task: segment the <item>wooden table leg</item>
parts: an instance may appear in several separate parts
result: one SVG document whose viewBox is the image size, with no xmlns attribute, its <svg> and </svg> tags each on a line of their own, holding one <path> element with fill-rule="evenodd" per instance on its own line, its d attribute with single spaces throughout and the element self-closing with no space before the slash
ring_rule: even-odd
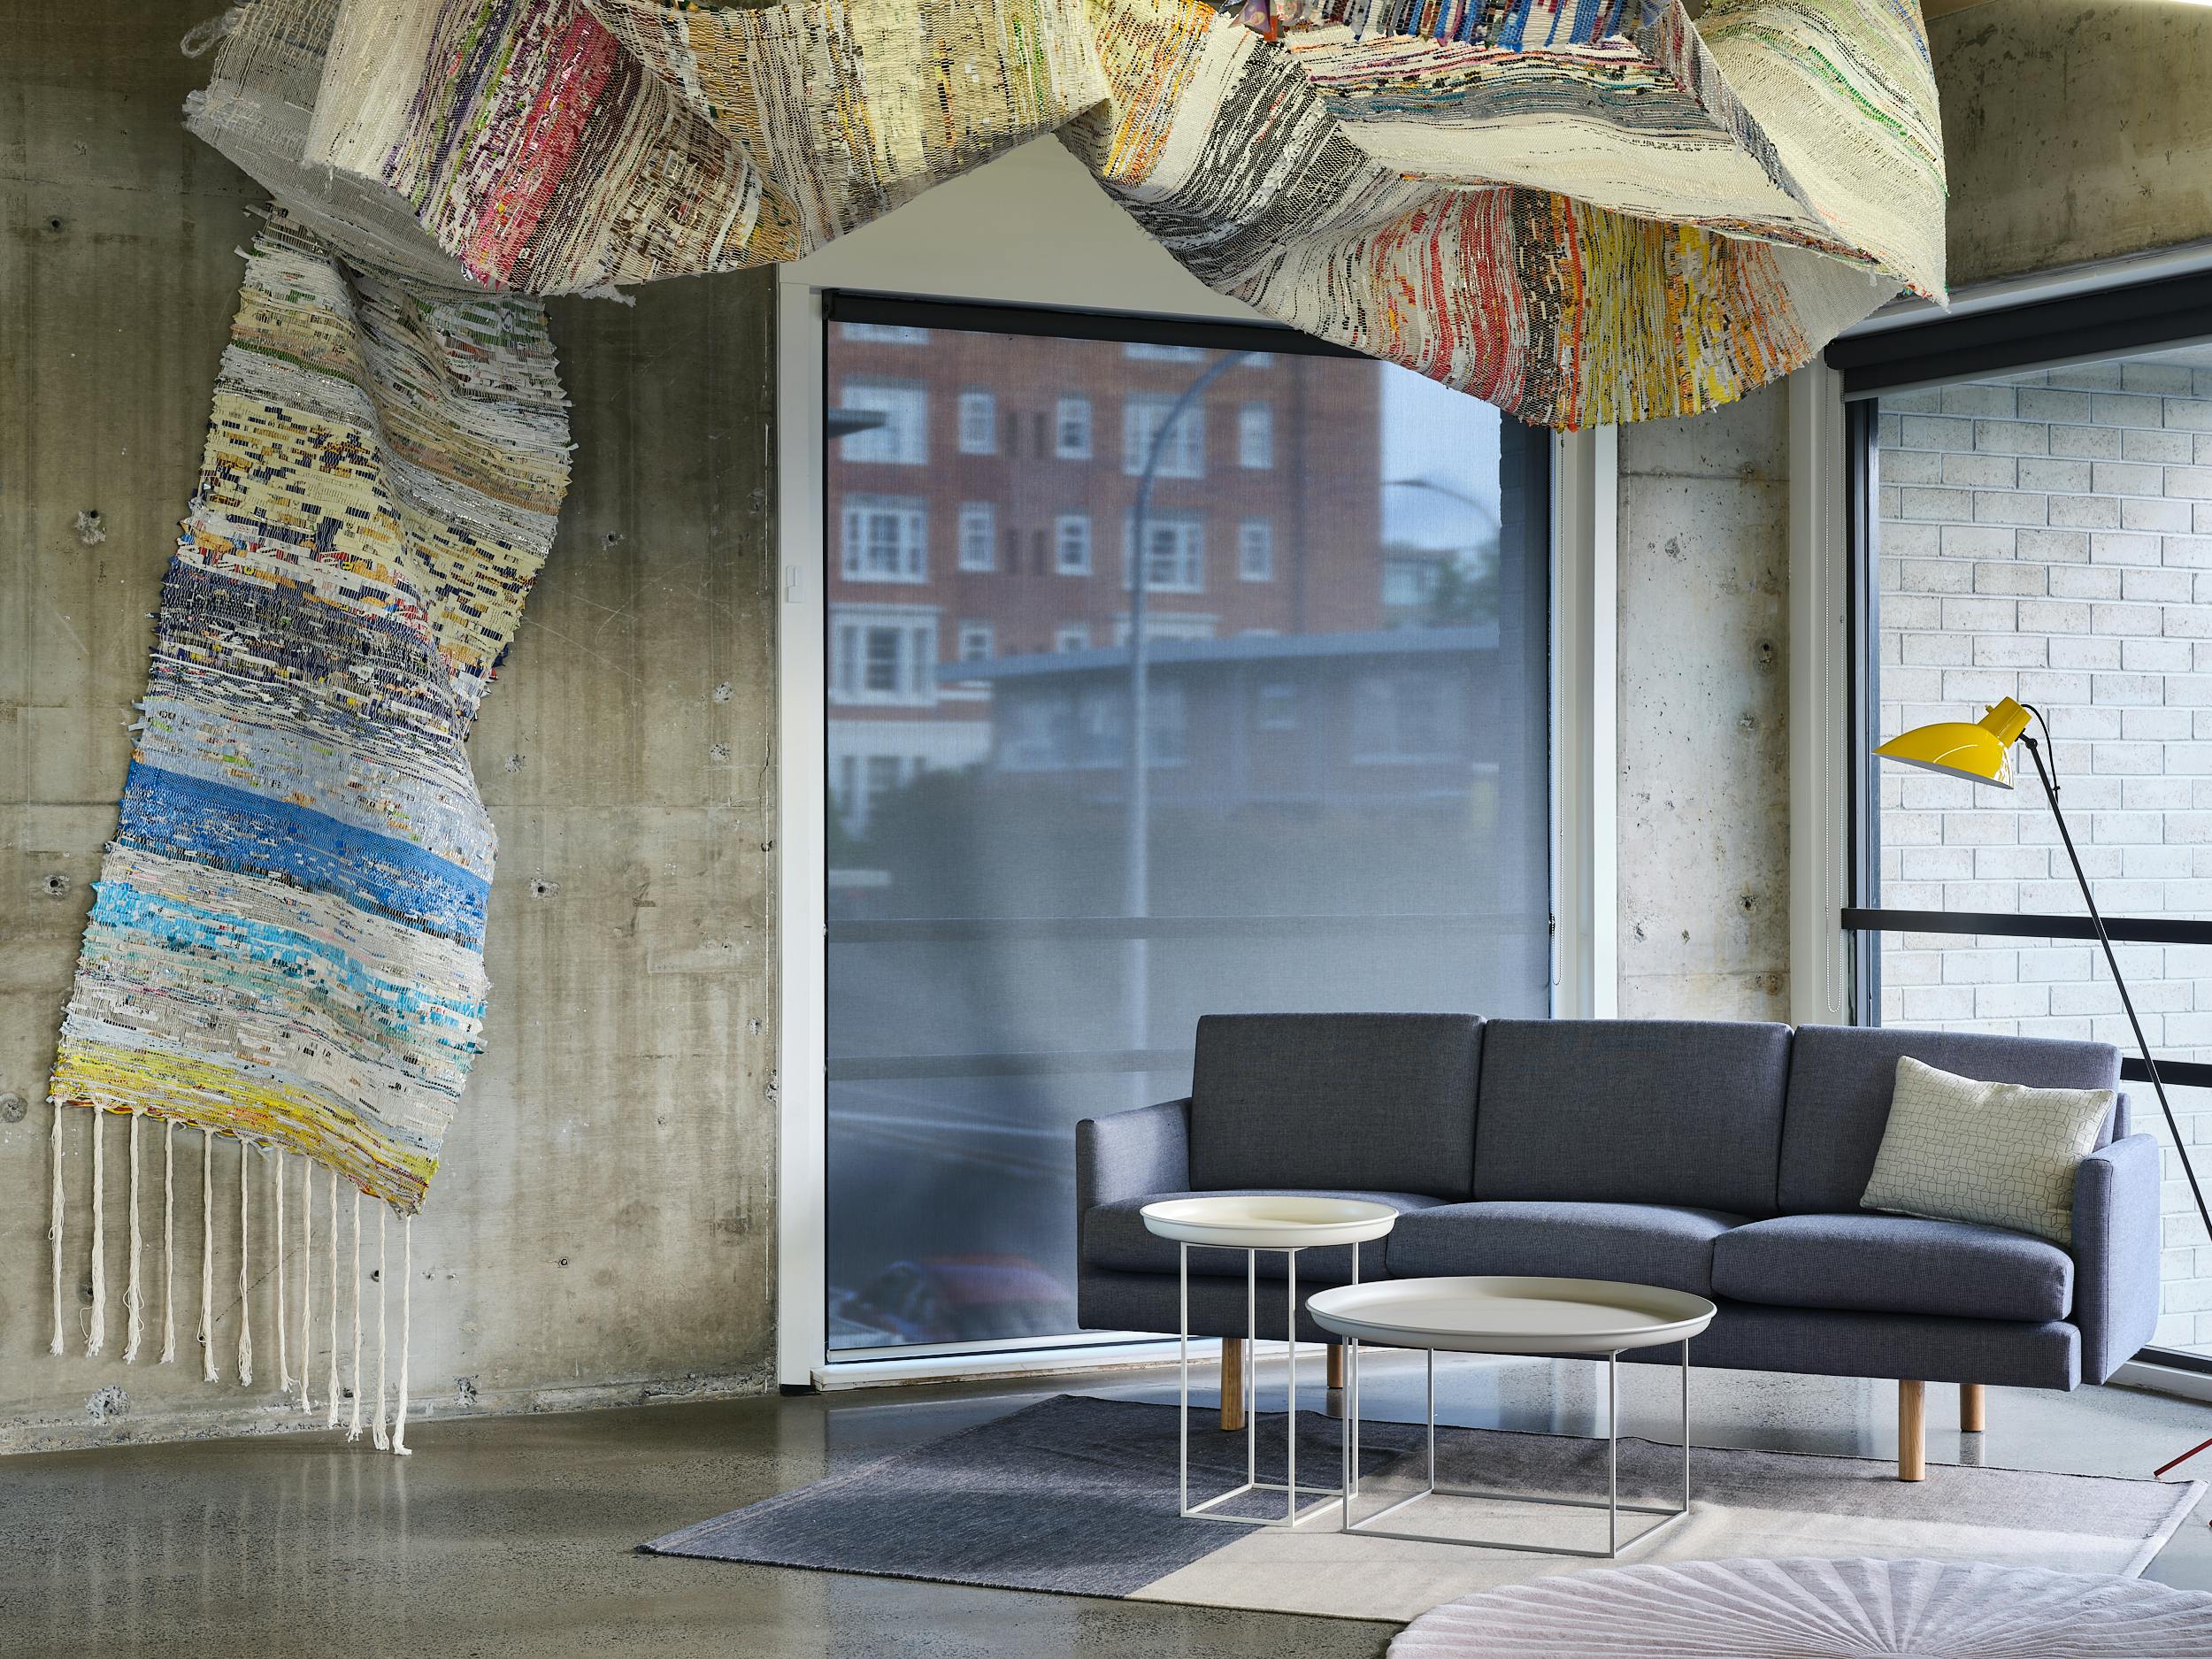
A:
<svg viewBox="0 0 2212 1659">
<path fill-rule="evenodd" d="M 1960 1428 L 1962 1432 L 1983 1432 L 1985 1429 L 1986 1406 L 1985 1386 L 1978 1384 L 1961 1384 L 1960 1388 Z"/>
<path fill-rule="evenodd" d="M 1919 1379 L 1901 1379 L 1898 1384 L 1898 1474 L 1901 1480 L 1916 1482 L 1924 1479 L 1924 1384 Z"/>
<path fill-rule="evenodd" d="M 1244 1338 L 1224 1338 L 1221 1343 L 1220 1385 L 1220 1428 L 1225 1432 L 1241 1431 L 1246 1425 L 1244 1405 L 1244 1374 L 1247 1344 Z"/>
<path fill-rule="evenodd" d="M 1345 1349 L 1342 1342 L 1330 1342 L 1326 1347 L 1326 1387 L 1332 1391 L 1341 1391 L 1345 1386 Z"/>
</svg>

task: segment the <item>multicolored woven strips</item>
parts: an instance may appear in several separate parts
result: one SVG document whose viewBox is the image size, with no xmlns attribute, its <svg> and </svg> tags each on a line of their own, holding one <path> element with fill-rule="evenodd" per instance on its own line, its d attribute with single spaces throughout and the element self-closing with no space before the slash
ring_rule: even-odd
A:
<svg viewBox="0 0 2212 1659">
<path fill-rule="evenodd" d="M 1935 86 L 1914 0 L 1714 0 L 1694 22 L 1679 0 L 1295 0 L 1218 9 L 1202 0 L 804 0 L 718 9 L 681 0 L 250 0 L 225 50 L 195 126 L 342 247 L 450 263 L 483 284 L 545 293 L 795 258 L 1028 138 L 1056 130 L 1119 202 L 1201 280 L 1286 322 L 1470 390 L 1532 422 L 1566 427 L 1691 413 L 1730 400 L 1788 371 L 1901 287 L 1936 298 L 1943 289 L 1944 177 Z"/>
<path fill-rule="evenodd" d="M 495 841 L 464 749 L 479 705 L 549 546 L 568 472 L 566 412 L 539 302 L 429 288 L 353 270 L 280 213 L 256 241 L 217 387 L 201 479 L 163 588 L 150 677 L 115 841 L 107 849 L 51 1086 L 56 1102 L 167 1119 L 315 1159 L 406 1215 L 419 1208 L 480 1041 L 487 988 L 481 950 Z"/>
</svg>

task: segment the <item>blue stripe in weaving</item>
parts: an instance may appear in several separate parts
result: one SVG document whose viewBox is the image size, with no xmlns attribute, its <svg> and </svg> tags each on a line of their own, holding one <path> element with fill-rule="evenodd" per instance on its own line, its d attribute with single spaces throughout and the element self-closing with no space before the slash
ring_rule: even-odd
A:
<svg viewBox="0 0 2212 1659">
<path fill-rule="evenodd" d="M 481 950 L 489 883 L 467 871 L 405 841 L 341 823 L 315 811 L 134 761 L 127 780 L 119 840 L 165 855 L 322 892 Z"/>
<path fill-rule="evenodd" d="M 312 974 L 327 995 L 343 988 L 385 1028 L 395 1031 L 410 1022 L 463 1033 L 485 1015 L 483 1000 L 465 995 L 443 995 L 380 972 L 341 946 L 295 929 L 216 911 L 113 879 L 99 883 L 92 920 L 174 950 L 196 952 L 209 959 L 211 972 L 242 961 L 303 983 Z M 465 1035 L 457 1046 L 470 1047 Z"/>
</svg>

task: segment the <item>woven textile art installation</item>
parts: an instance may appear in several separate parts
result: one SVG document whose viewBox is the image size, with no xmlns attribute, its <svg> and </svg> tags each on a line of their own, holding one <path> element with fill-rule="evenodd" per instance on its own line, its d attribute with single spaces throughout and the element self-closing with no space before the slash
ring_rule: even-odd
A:
<svg viewBox="0 0 2212 1659">
<path fill-rule="evenodd" d="M 484 285 L 545 294 L 792 259 L 1033 136 L 1055 132 L 1144 228 L 1207 285 L 1303 331 L 1413 368 L 1536 423 L 1568 428 L 1689 413 L 1730 401 L 1805 362 L 1834 334 L 1901 289 L 1942 296 L 1944 176 L 1936 96 L 1922 22 L 1911 0 L 1715 0 L 1694 23 L 1678 0 L 1264 0 L 1225 11 L 1196 0 L 918 0 L 910 5 L 800 3 L 714 9 L 678 0 L 253 0 L 237 14 L 193 124 L 342 250 L 461 271 Z"/>
<path fill-rule="evenodd" d="M 164 585 L 150 674 L 115 839 L 107 848 L 55 1067 L 56 1352 L 67 1338 L 62 1290 L 65 1107 L 89 1106 L 94 1277 L 87 1352 L 100 1353 L 108 1335 L 100 1199 L 109 1116 L 128 1118 L 132 1200 L 125 1358 L 135 1357 L 145 1315 L 136 1194 L 142 1118 L 161 1128 L 164 1190 L 173 1195 L 174 1128 L 202 1131 L 203 1196 L 211 1195 L 214 1136 L 256 1151 L 238 1166 L 241 1302 L 245 1301 L 251 1187 L 269 1182 L 282 1268 L 285 1164 L 297 1155 L 298 1220 L 312 1248 L 318 1165 L 325 1179 L 333 1418 L 337 1409 L 340 1182 L 409 1217 L 419 1209 L 480 1041 L 488 988 L 482 951 L 495 838 L 465 753 L 476 712 L 550 545 L 569 466 L 567 415 L 539 301 L 437 288 L 353 268 L 280 211 L 250 250 L 239 311 L 220 366 L 199 483 Z M 302 1264 L 299 1394 L 307 1401 L 314 1281 Z M 164 1250 L 164 1358 L 174 1356 L 175 1294 Z M 280 1382 L 291 1382 L 281 1291 L 276 1300 Z M 251 1378 L 250 1327 L 239 1336 L 239 1381 Z M 360 1265 L 360 1204 L 354 1198 L 352 1247 Z"/>
</svg>

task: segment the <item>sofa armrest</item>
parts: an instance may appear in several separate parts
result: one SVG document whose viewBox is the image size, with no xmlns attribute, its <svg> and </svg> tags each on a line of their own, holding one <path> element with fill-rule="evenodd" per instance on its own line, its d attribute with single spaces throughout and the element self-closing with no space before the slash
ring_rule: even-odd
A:
<svg viewBox="0 0 2212 1659">
<path fill-rule="evenodd" d="M 2074 1202 L 2072 1251 L 2077 1269 L 2074 1321 L 2081 1332 L 2081 1369 L 2084 1381 L 2101 1383 L 2152 1339 L 2160 1310 L 2161 1149 L 2152 1134 L 2132 1134 L 2108 1144 L 2085 1158 L 2078 1168 Z"/>
<path fill-rule="evenodd" d="M 1187 1191 L 1189 1187 L 1188 1128 L 1190 1101 L 1187 1098 L 1078 1123 L 1076 1133 L 1077 1198 L 1079 1217 L 1100 1203 L 1119 1202 L 1158 1193 Z"/>
</svg>

